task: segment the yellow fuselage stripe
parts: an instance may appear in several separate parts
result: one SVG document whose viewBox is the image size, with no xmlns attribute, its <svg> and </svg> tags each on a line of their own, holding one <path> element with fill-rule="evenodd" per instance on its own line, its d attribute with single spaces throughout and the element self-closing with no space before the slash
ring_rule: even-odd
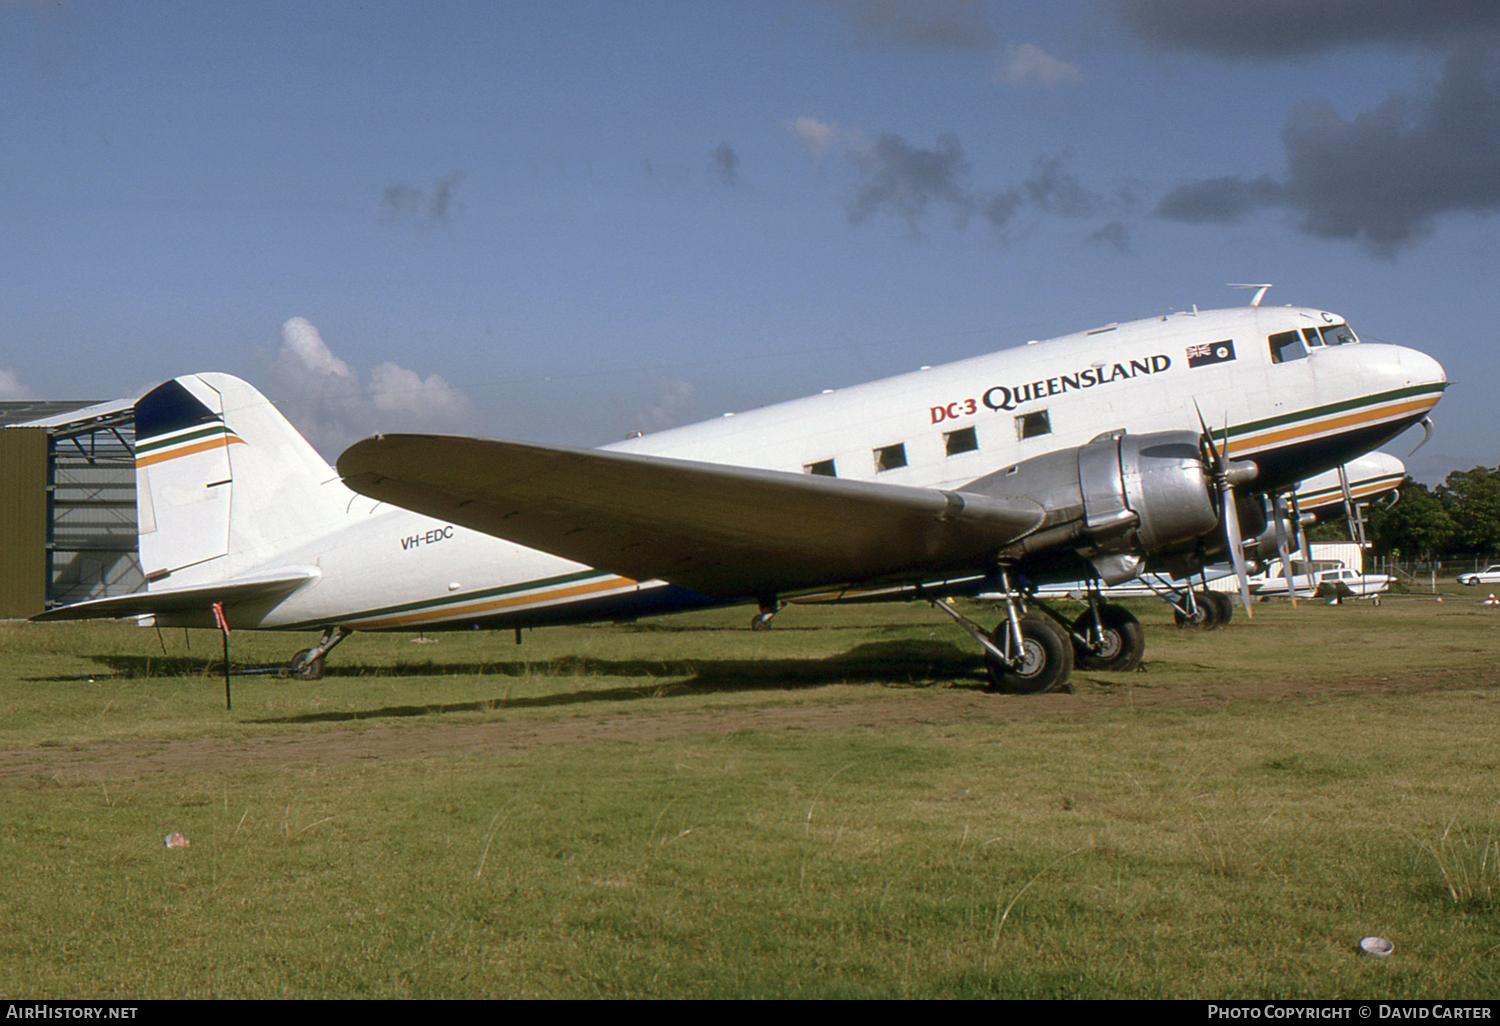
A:
<svg viewBox="0 0 1500 1026">
<path fill-rule="evenodd" d="M 548 591 L 535 592 L 468 605 L 462 605 L 368 621 L 351 620 L 348 625 L 363 629 L 378 629 L 386 627 L 429 622 L 437 620 L 460 619 L 505 609 L 543 604 L 590 594 L 627 588 L 639 583 L 632 579 L 621 577 L 613 577 Z"/>
<path fill-rule="evenodd" d="M 1230 455 L 1236 456 L 1261 449 L 1284 441 L 1295 440 L 1350 427 L 1363 426 L 1417 412 L 1424 412 L 1435 405 L 1436 400 L 1424 397 L 1416 399 L 1301 425 L 1231 441 L 1227 447 Z"/>
</svg>

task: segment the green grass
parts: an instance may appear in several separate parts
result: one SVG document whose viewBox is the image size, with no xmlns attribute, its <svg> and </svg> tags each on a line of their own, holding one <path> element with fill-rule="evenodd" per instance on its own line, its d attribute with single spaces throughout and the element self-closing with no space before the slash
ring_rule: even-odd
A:
<svg viewBox="0 0 1500 1026">
<path fill-rule="evenodd" d="M 0 625 L 0 757 L 123 748 L 149 753 L 172 739 L 223 745 L 391 737 L 482 724 L 628 724 L 681 713 L 702 726 L 662 739 L 331 761 L 122 774 L 0 772 L 0 997 L 484 997 L 492 996 L 905 997 L 1492 997 L 1500 987 L 1500 749 L 1495 745 L 1500 617 L 1454 594 L 1445 606 L 1411 598 L 1382 605 L 1269 607 L 1212 635 L 1176 631 L 1149 605 L 1147 673 L 1076 675 L 1074 695 L 979 697 L 979 664 L 963 634 L 921 607 L 786 610 L 771 633 L 750 633 L 744 609 L 625 626 L 534 631 L 518 649 L 508 634 L 442 636 L 439 645 L 410 645 L 409 636 L 356 636 L 339 649 L 320 683 L 235 677 L 235 710 L 224 711 L 216 635 L 168 632 L 165 656 L 153 632 L 118 626 Z M 305 637 L 234 634 L 236 664 L 284 659 Z M 888 711 L 898 726 L 820 729 L 815 716 Z M 946 700 L 967 695 L 1039 718 L 969 715 Z M 1355 951 L 1369 933 L 1393 939 L 1395 955 L 1376 961 Z M 779 710 L 807 714 L 773 730 L 756 717 Z M 192 847 L 167 851 L 167 832 L 186 834 Z"/>
</svg>

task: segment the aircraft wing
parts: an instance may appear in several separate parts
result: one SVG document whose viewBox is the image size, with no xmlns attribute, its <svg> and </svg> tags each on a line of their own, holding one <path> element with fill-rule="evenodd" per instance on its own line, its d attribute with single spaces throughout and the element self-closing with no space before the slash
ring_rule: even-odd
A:
<svg viewBox="0 0 1500 1026">
<path fill-rule="evenodd" d="M 898 486 L 600 450 L 581 450 L 452 436 L 390 435 L 370 437 L 352 446 L 338 459 L 338 471 L 353 490 L 436 518 L 639 580 L 658 579 L 718 597 L 748 596 L 973 565 L 995 549 L 1040 527 L 1047 513 L 1038 504 L 935 489 Z"/>
<path fill-rule="evenodd" d="M 252 602 L 275 603 L 318 575 L 315 569 L 296 569 L 181 588 L 156 589 L 78 603 L 55 608 L 32 617 L 32 621 L 49 621 L 116 618 L 143 615 L 207 611 L 216 601 L 227 607 Z"/>
</svg>

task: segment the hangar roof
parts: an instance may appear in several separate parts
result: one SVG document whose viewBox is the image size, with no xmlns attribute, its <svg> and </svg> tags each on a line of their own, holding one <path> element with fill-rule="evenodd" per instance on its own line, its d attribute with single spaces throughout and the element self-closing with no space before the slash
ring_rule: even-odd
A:
<svg viewBox="0 0 1500 1026">
<path fill-rule="evenodd" d="M 41 427 L 49 429 L 54 436 L 65 437 L 127 424 L 133 419 L 134 399 L 120 399 L 101 402 L 89 401 L 48 400 L 9 402 L 0 403 L 0 427 Z"/>
</svg>

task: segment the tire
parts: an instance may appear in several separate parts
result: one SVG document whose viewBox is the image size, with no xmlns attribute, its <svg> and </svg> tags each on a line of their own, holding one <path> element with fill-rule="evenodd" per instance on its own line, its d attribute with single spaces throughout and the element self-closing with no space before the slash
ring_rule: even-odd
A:
<svg viewBox="0 0 1500 1026">
<path fill-rule="evenodd" d="M 293 678 L 298 680 L 309 681 L 323 679 L 325 668 L 324 658 L 320 657 L 310 662 L 305 662 L 309 649 L 304 649 L 297 652 L 277 676 L 285 678 Z"/>
<path fill-rule="evenodd" d="M 1075 665 L 1089 670 L 1119 672 L 1128 672 L 1138 667 L 1143 657 L 1145 645 L 1144 631 L 1139 622 L 1127 609 L 1117 605 L 1104 605 L 1099 608 L 1099 624 L 1103 643 L 1098 651 L 1072 638 Z M 1079 616 L 1073 625 L 1073 634 L 1090 638 L 1095 622 L 1094 612 L 1090 609 Z"/>
<path fill-rule="evenodd" d="M 1218 607 L 1218 617 L 1219 621 L 1216 627 L 1223 627 L 1231 623 L 1234 615 L 1235 603 L 1229 595 L 1221 592 L 1205 592 Z"/>
<path fill-rule="evenodd" d="M 1221 625 L 1219 605 L 1211 600 L 1205 600 L 1203 596 L 1213 593 L 1199 592 L 1194 595 L 1195 601 L 1196 615 L 1190 618 L 1179 610 L 1174 610 L 1174 619 L 1179 628 L 1191 628 L 1203 630 L 1212 630 Z"/>
<path fill-rule="evenodd" d="M 1019 628 L 1022 638 L 1022 658 L 1018 667 L 1014 670 L 991 658 L 986 659 L 990 680 L 990 690 L 1016 694 L 1039 694 L 1053 690 L 1065 683 L 1072 671 L 1074 663 L 1072 642 L 1062 629 L 1045 616 L 1030 614 L 1020 619 Z M 1007 648 L 1008 621 L 1004 621 L 992 632 L 991 637 L 1002 650 Z"/>
</svg>

